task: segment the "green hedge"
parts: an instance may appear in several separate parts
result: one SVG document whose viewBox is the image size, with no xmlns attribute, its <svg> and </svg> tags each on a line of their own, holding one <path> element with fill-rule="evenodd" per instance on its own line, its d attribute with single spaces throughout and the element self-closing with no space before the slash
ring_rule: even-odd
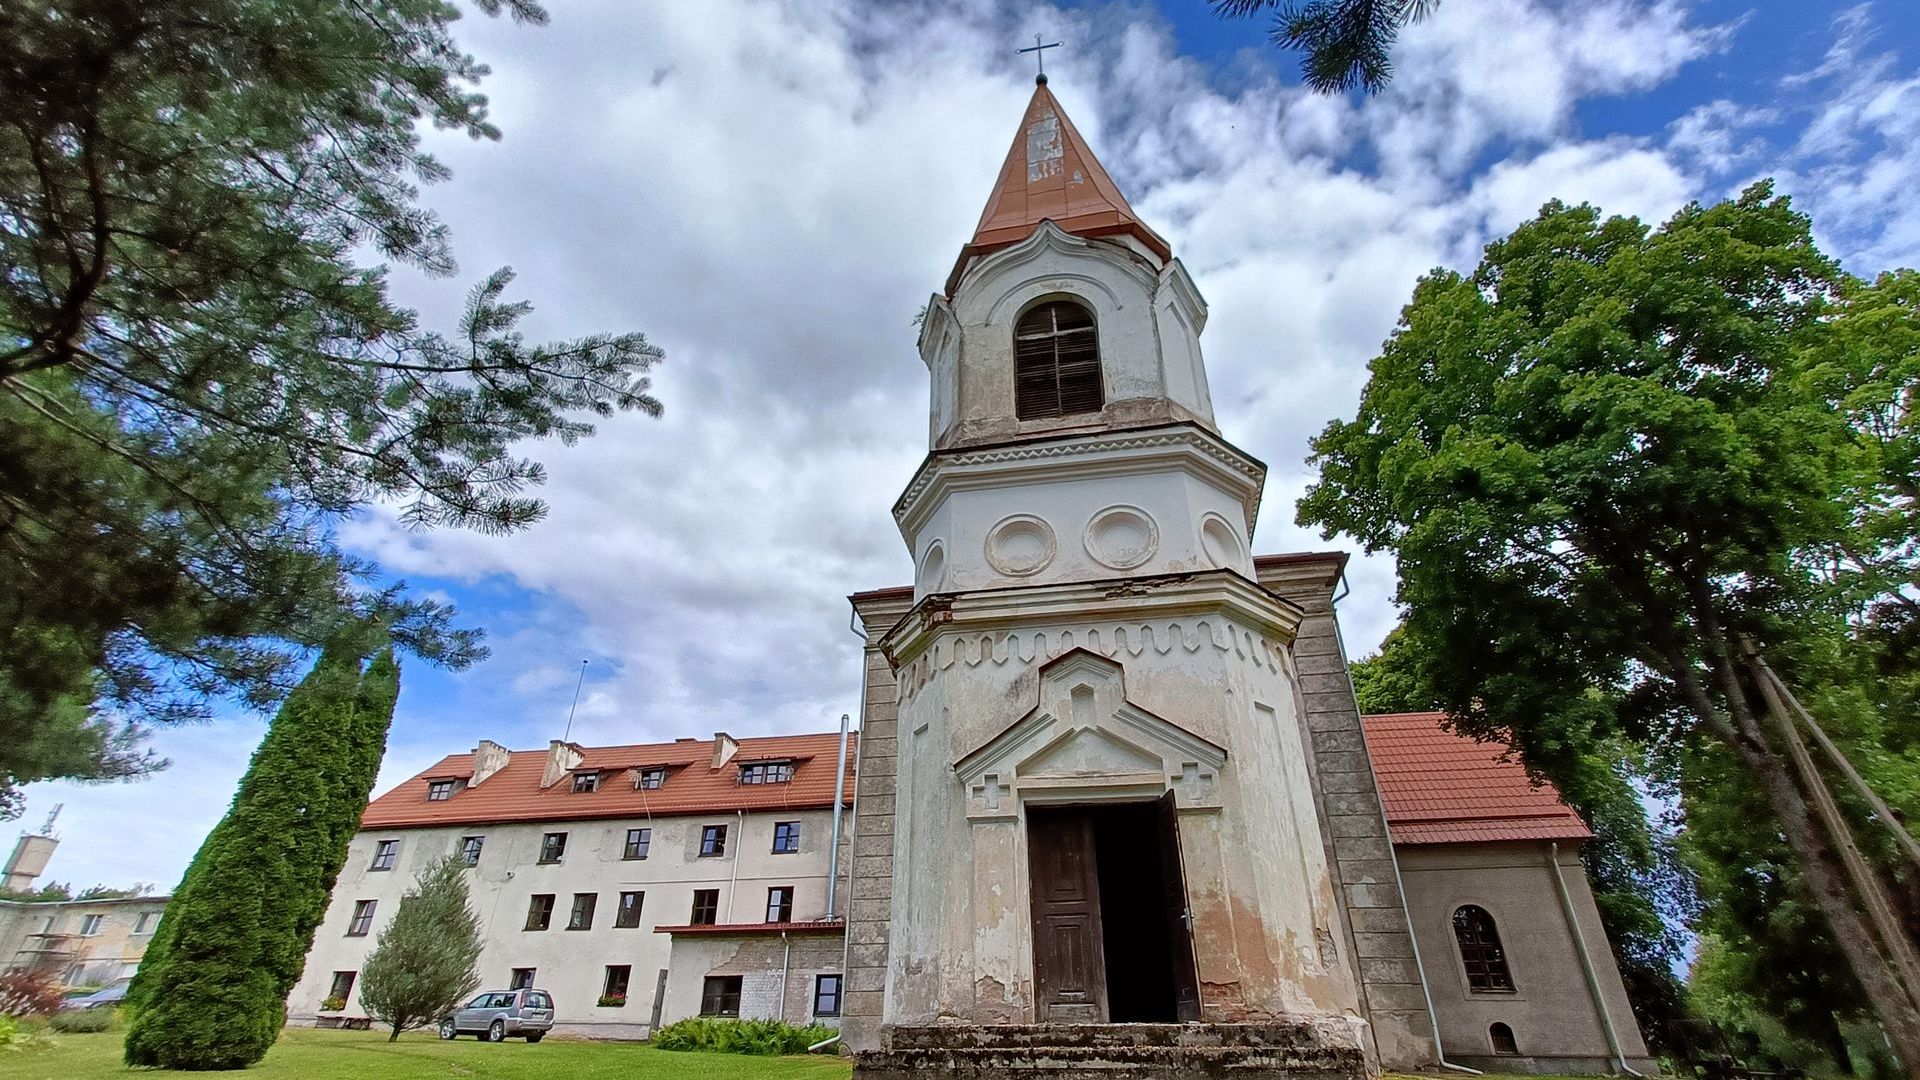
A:
<svg viewBox="0 0 1920 1080">
<path fill-rule="evenodd" d="M 798 1054 L 806 1052 L 808 1047 L 834 1036 L 837 1030 L 818 1024 L 800 1027 L 773 1020 L 747 1020 L 704 1017 L 694 1017 L 666 1025 L 653 1034 L 652 1043 L 658 1049 L 681 1051 L 700 1051 L 764 1055 Z"/>
<path fill-rule="evenodd" d="M 54 1031 L 62 1033 L 94 1033 L 108 1031 L 113 1025 L 115 1017 L 113 1008 L 103 1007 L 91 1009 L 63 1011 L 53 1016 L 48 1024 Z"/>
</svg>

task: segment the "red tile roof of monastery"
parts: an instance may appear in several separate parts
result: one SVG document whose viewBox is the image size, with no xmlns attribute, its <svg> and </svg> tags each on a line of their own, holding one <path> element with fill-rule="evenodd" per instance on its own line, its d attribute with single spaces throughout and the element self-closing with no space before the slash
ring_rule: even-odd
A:
<svg viewBox="0 0 1920 1080">
<path fill-rule="evenodd" d="M 1089 238 L 1128 233 L 1164 259 L 1172 257 L 1169 243 L 1141 221 L 1045 84 L 1037 86 L 971 241 L 964 248 L 947 284 L 951 296 L 969 260 L 1026 239 L 1043 220 L 1050 220 L 1065 232 Z"/>
<path fill-rule="evenodd" d="M 1551 784 L 1532 782 L 1520 762 L 1506 759 L 1507 746 L 1493 742 L 1479 742 L 1442 728 L 1443 712 L 1420 712 L 1363 716 L 1368 746 L 1393 841 L 1398 844 L 1427 844 L 1525 840 L 1581 840 L 1593 835 Z"/>
<path fill-rule="evenodd" d="M 507 765 L 478 784 L 459 788 L 449 799 L 429 801 L 428 782 L 437 779 L 470 779 L 474 771 L 474 753 L 453 754 L 372 801 L 363 818 L 363 828 L 657 816 L 753 810 L 811 809 L 832 807 L 839 734 L 821 734 L 738 739 L 738 751 L 721 769 L 712 768 L 715 740 L 686 740 L 664 743 L 576 748 L 582 756 L 581 764 L 543 790 L 540 785 L 550 750 L 513 750 Z M 740 784 L 739 765 L 776 760 L 792 760 L 796 771 L 788 783 Z M 662 765 L 670 770 L 660 789 L 637 790 L 633 770 Z M 597 791 L 573 793 L 571 773 L 602 772 Z M 855 736 L 849 736 L 846 801 L 851 802 Z"/>
</svg>

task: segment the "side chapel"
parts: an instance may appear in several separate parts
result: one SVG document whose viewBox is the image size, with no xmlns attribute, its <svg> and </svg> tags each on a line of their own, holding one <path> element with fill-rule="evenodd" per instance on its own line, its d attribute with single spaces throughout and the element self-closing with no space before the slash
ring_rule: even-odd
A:
<svg viewBox="0 0 1920 1080">
<path fill-rule="evenodd" d="M 843 1029 L 863 1078 L 890 1080 L 930 1066 L 968 1075 L 1176 1075 L 1187 1070 L 1340 1076 L 1518 1055 L 1513 1065 L 1568 1071 L 1650 1067 L 1576 855 L 1586 827 L 1552 795 L 1461 816 L 1459 793 L 1422 788 L 1420 731 L 1460 745 L 1429 717 L 1414 725 L 1390 836 L 1381 745 L 1405 734 L 1389 716 L 1361 723 L 1333 615 L 1346 557 L 1336 554 L 1252 555 L 1252 540 L 1266 469 L 1217 430 L 1200 344 L 1208 307 L 1167 241 L 1137 216 L 1041 78 L 974 234 L 927 310 L 918 345 L 931 377 L 930 452 L 892 509 L 915 565 L 914 585 L 851 597 L 867 639 Z M 1442 833 L 1417 836 L 1426 807 Z"/>
</svg>

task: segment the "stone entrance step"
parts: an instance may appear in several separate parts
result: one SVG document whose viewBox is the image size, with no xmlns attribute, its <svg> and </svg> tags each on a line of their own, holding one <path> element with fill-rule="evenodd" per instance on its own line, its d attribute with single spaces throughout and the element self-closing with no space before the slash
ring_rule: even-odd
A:
<svg viewBox="0 0 1920 1080">
<path fill-rule="evenodd" d="M 1337 1019 L 1307 1020 L 1228 1024 L 1017 1025 L 894 1027 L 882 1030 L 882 1049 L 855 1055 L 855 1080 L 926 1080 L 928 1071 L 963 1080 L 1262 1080 L 1269 1077 L 1293 1080 L 1362 1080 L 1369 1075 L 1355 1026 Z"/>
</svg>

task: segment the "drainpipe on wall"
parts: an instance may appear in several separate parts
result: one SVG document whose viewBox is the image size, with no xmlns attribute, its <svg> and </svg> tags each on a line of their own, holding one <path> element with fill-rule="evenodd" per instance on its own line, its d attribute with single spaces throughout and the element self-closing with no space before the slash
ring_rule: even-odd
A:
<svg viewBox="0 0 1920 1080">
<path fill-rule="evenodd" d="M 1593 1001 L 1597 1009 L 1605 1037 L 1619 1069 L 1631 1077 L 1644 1077 L 1629 1066 L 1620 1043 L 1603 994 L 1601 985 L 1587 949 L 1558 857 L 1559 845 L 1555 842 L 1550 844 L 1549 858 L 1562 907 Z"/>
<path fill-rule="evenodd" d="M 863 715 L 861 738 L 855 743 L 854 760 L 855 789 L 849 816 L 851 832 L 856 838 L 859 806 L 859 790 L 860 762 L 866 743 L 864 736 L 864 713 L 868 688 L 867 658 L 864 647 L 871 639 L 858 625 L 857 609 L 850 614 L 849 628 L 863 641 L 860 705 Z M 843 954 L 840 969 L 841 984 L 840 1003 L 841 1024 L 845 1023 L 845 996 L 848 986 L 848 968 L 850 956 L 850 920 L 854 871 L 857 854 L 850 849 L 847 862 L 848 896 L 849 917 L 843 921 Z M 833 1035 L 807 1047 L 808 1052 L 815 1052 L 840 1041 L 842 1035 L 837 1031 Z"/>
<path fill-rule="evenodd" d="M 1484 1075 L 1482 1071 L 1447 1061 L 1441 1043 L 1440 1030 L 1427 976 L 1421 956 L 1396 851 L 1392 841 L 1390 825 L 1386 819 L 1384 803 L 1380 801 L 1382 829 L 1388 840 L 1389 861 L 1393 869 L 1396 887 L 1402 901 L 1402 907 L 1407 919 L 1407 930 L 1426 1009 L 1434 1036 L 1435 1060 L 1439 1067 L 1471 1075 Z M 1333 616 L 1336 644 L 1358 715 L 1357 691 L 1353 687 L 1347 653 L 1336 610 Z M 1360 724 L 1360 730 L 1364 754 L 1378 794 L 1378 782 L 1373 770 L 1371 754 L 1366 742 L 1364 724 Z M 1350 594 L 1350 583 L 1346 580 L 1343 568 L 1340 581 L 1341 590 L 1330 602 L 1334 605 Z"/>
<path fill-rule="evenodd" d="M 841 720 L 833 811 L 825 917 L 830 920 L 835 917 L 838 879 L 838 868 L 842 830 L 842 825 L 850 714 L 843 713 Z M 863 653 L 863 670 L 865 662 Z"/>
<path fill-rule="evenodd" d="M 783 930 L 781 936 L 783 943 L 783 959 L 781 976 L 777 1019 L 784 1024 L 786 999 L 789 982 L 791 942 L 787 931 Z"/>
<path fill-rule="evenodd" d="M 737 825 L 734 831 L 732 841 L 733 852 L 731 861 L 727 906 L 727 918 L 733 918 L 736 909 L 738 864 L 745 840 L 744 833 L 744 818 L 745 812 L 744 808 L 738 811 Z"/>
</svg>

